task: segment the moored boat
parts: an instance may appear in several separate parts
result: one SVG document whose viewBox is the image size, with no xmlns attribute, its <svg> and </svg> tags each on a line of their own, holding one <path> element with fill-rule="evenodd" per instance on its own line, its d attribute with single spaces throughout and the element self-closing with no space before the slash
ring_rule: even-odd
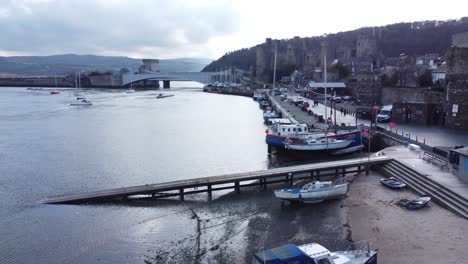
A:
<svg viewBox="0 0 468 264">
<path fill-rule="evenodd" d="M 288 149 L 304 151 L 330 150 L 334 150 L 341 149 L 348 147 L 352 142 L 352 140 L 348 140 L 344 139 L 340 140 L 332 137 L 327 137 L 323 134 L 319 134 L 315 135 L 312 134 L 304 138 L 293 140 L 288 138 L 285 142 L 285 148 Z"/>
<path fill-rule="evenodd" d="M 324 200 L 340 198 L 347 194 L 348 188 L 349 183 L 344 179 L 340 179 L 334 182 L 330 181 L 321 182 L 317 181 L 305 184 L 302 188 L 286 189 L 275 190 L 274 193 L 275 197 L 279 199 L 294 202 L 312 203 L 316 203 L 324 201 Z"/>
<path fill-rule="evenodd" d="M 366 248 L 344 251 L 330 252 L 328 249 L 317 243 L 313 243 L 297 246 L 289 242 L 288 244 L 275 248 L 262 251 L 254 255 L 252 262 L 254 264 L 285 264 L 289 263 L 302 264 L 309 264 L 313 263 L 326 264 L 377 264 L 377 257 L 378 251 L 370 248 L 369 243 Z"/>
<path fill-rule="evenodd" d="M 159 93 L 157 97 L 156 95 L 156 99 L 160 99 L 175 96 L 170 94 L 168 95 L 167 95 L 160 93 L 160 95 Z"/>
<path fill-rule="evenodd" d="M 77 97 L 77 98 L 76 102 L 73 102 L 69 104 L 72 106 L 91 106 L 92 104 L 92 102 L 83 97 Z"/>
<path fill-rule="evenodd" d="M 51 92 L 50 90 L 50 94 L 55 95 L 56 94 L 60 94 L 60 91 L 56 90 L 52 90 Z"/>
<path fill-rule="evenodd" d="M 278 114 L 277 116 L 276 112 L 272 111 L 267 111 L 263 113 L 263 118 L 265 123 L 268 123 L 270 119 L 274 118 L 278 118 Z"/>
<path fill-rule="evenodd" d="M 426 196 L 422 196 L 424 197 L 418 197 L 417 199 L 411 200 L 403 199 L 399 201 L 400 204 L 406 208 L 410 210 L 414 210 L 419 209 L 426 207 L 429 202 L 430 202 L 431 198 Z"/>
<path fill-rule="evenodd" d="M 406 187 L 406 184 L 403 182 L 394 177 L 391 177 L 387 179 L 383 178 L 380 180 L 381 184 L 389 188 L 394 189 L 401 189 Z"/>
<path fill-rule="evenodd" d="M 135 93 L 135 90 L 133 89 L 130 89 L 126 90 L 126 93 Z"/>
</svg>

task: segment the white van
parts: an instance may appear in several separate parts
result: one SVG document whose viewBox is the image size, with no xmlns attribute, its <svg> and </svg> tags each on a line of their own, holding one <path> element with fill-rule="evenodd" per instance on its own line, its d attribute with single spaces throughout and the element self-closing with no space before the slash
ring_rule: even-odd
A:
<svg viewBox="0 0 468 264">
<path fill-rule="evenodd" d="M 377 115 L 377 122 L 385 123 L 386 122 L 390 122 L 391 120 L 392 109 L 392 105 L 385 105 L 380 110 Z"/>
</svg>

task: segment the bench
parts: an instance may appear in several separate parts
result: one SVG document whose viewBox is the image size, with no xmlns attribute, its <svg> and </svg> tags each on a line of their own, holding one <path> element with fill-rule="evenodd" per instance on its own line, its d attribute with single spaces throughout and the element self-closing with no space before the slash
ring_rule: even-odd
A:
<svg viewBox="0 0 468 264">
<path fill-rule="evenodd" d="M 427 162 L 437 166 L 441 169 L 448 171 L 449 169 L 449 165 L 447 161 L 441 158 L 436 155 L 429 152 L 424 151 L 424 153 L 418 157 L 426 161 Z"/>
</svg>

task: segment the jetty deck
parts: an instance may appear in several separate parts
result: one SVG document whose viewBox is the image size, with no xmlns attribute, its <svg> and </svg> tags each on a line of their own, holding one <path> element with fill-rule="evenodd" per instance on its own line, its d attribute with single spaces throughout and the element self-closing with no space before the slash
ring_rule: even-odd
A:
<svg viewBox="0 0 468 264">
<path fill-rule="evenodd" d="M 211 200 L 212 192 L 220 190 L 233 189 L 237 192 L 243 187 L 259 185 L 266 189 L 268 184 L 289 182 L 291 185 L 295 180 L 306 179 L 319 179 L 326 176 L 341 177 L 351 173 L 359 173 L 363 171 L 369 171 L 370 166 L 386 163 L 392 160 L 389 156 L 378 156 L 376 157 L 367 157 L 302 165 L 248 172 L 206 177 L 174 181 L 170 182 L 127 187 L 110 189 L 98 191 L 81 193 L 70 195 L 46 199 L 43 203 L 52 204 L 64 204 L 102 202 L 110 201 L 116 199 L 127 199 L 132 196 L 147 195 L 154 198 L 160 198 L 172 196 L 179 196 L 181 200 L 184 200 L 184 195 L 204 192 L 208 194 L 208 199 Z"/>
</svg>

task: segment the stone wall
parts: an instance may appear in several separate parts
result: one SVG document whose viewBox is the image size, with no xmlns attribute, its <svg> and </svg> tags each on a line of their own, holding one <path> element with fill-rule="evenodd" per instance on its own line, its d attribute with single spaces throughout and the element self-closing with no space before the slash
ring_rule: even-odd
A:
<svg viewBox="0 0 468 264">
<path fill-rule="evenodd" d="M 392 104 L 396 102 L 400 102 L 421 103 L 423 102 L 428 103 L 437 103 L 442 104 L 445 100 L 445 93 L 438 91 L 433 91 L 429 88 L 410 88 L 388 87 L 383 87 L 381 95 L 381 102 L 383 105 Z"/>
<path fill-rule="evenodd" d="M 96 87 L 121 87 L 122 83 L 121 76 L 119 75 L 98 75 L 96 76 L 89 76 L 89 79 L 91 86 Z"/>
<path fill-rule="evenodd" d="M 452 36 L 452 46 L 463 48 L 468 48 L 468 32 L 463 32 L 465 33 L 456 34 Z"/>
<path fill-rule="evenodd" d="M 446 116 L 446 126 L 452 128 L 468 129 L 468 48 L 451 47 L 447 53 L 447 64 L 448 68 L 447 75 L 447 93 Z M 455 109 L 459 111 L 454 112 Z"/>
</svg>

